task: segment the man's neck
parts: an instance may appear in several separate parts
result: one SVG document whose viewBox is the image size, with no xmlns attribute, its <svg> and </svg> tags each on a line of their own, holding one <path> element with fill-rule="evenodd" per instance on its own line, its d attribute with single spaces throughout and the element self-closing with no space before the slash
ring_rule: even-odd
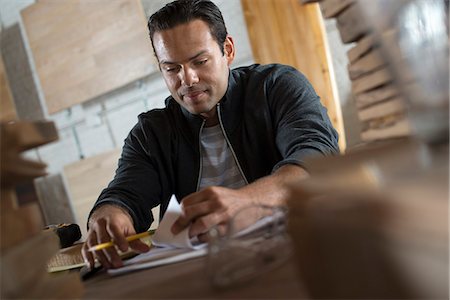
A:
<svg viewBox="0 0 450 300">
<path fill-rule="evenodd" d="M 205 127 L 211 127 L 216 125 L 219 124 L 219 120 L 216 112 L 212 117 L 209 117 L 205 118 L 206 124 L 205 122 Z"/>
</svg>

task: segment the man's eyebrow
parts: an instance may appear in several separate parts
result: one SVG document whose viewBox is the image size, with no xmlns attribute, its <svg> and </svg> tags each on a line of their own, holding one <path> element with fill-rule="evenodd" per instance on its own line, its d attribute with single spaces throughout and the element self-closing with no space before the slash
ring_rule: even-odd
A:
<svg viewBox="0 0 450 300">
<path fill-rule="evenodd" d="M 203 50 L 199 52 L 193 56 L 188 59 L 187 61 L 190 61 L 195 59 L 204 54 L 208 52 L 207 50 Z M 175 62 L 163 60 L 159 63 L 161 64 L 165 64 L 165 65 L 169 64 L 173 64 L 175 65 L 180 63 L 176 62 Z"/>
</svg>

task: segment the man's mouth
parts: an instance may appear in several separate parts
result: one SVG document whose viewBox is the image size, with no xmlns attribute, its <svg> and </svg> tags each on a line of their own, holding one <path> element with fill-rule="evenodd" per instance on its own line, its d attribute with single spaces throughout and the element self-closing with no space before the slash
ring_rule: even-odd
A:
<svg viewBox="0 0 450 300">
<path fill-rule="evenodd" d="M 198 97 L 204 93 L 206 92 L 202 90 L 194 90 L 196 91 L 191 91 L 184 93 L 182 93 L 183 98 L 184 98 L 188 97 L 186 98 L 194 99 Z"/>
</svg>

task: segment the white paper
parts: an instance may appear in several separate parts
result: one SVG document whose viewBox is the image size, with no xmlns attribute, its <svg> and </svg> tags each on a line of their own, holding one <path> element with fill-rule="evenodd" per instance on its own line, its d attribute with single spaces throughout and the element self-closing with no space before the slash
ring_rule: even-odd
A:
<svg viewBox="0 0 450 300">
<path fill-rule="evenodd" d="M 190 239 L 188 235 L 189 227 L 185 229 L 181 232 L 176 235 L 172 234 L 171 229 L 172 226 L 181 214 L 181 207 L 176 198 L 173 195 L 169 203 L 168 207 L 160 224 L 156 232 L 152 237 L 152 244 L 157 247 L 178 248 L 183 248 L 198 249 L 202 248 L 207 245 L 199 242 L 197 238 Z"/>
<path fill-rule="evenodd" d="M 131 259 L 124 262 L 124 266 L 120 268 L 116 269 L 109 269 L 108 272 L 111 275 L 118 275 L 126 273 L 133 271 L 155 267 L 174 263 L 183 261 L 206 255 L 207 251 L 207 248 L 196 249 L 168 248 L 152 248 L 149 252 L 141 254 Z"/>
</svg>

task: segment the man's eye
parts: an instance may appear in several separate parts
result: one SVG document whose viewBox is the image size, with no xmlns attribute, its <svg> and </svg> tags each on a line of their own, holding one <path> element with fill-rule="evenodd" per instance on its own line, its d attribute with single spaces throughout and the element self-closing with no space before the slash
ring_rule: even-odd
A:
<svg viewBox="0 0 450 300">
<path fill-rule="evenodd" d="M 164 68 L 165 71 L 169 73 L 173 73 L 177 72 L 179 68 L 177 67 L 168 67 Z"/>
<path fill-rule="evenodd" d="M 205 60 L 196 61 L 195 64 L 196 65 L 198 66 L 203 65 L 207 62 L 207 59 L 203 59 Z"/>
</svg>

